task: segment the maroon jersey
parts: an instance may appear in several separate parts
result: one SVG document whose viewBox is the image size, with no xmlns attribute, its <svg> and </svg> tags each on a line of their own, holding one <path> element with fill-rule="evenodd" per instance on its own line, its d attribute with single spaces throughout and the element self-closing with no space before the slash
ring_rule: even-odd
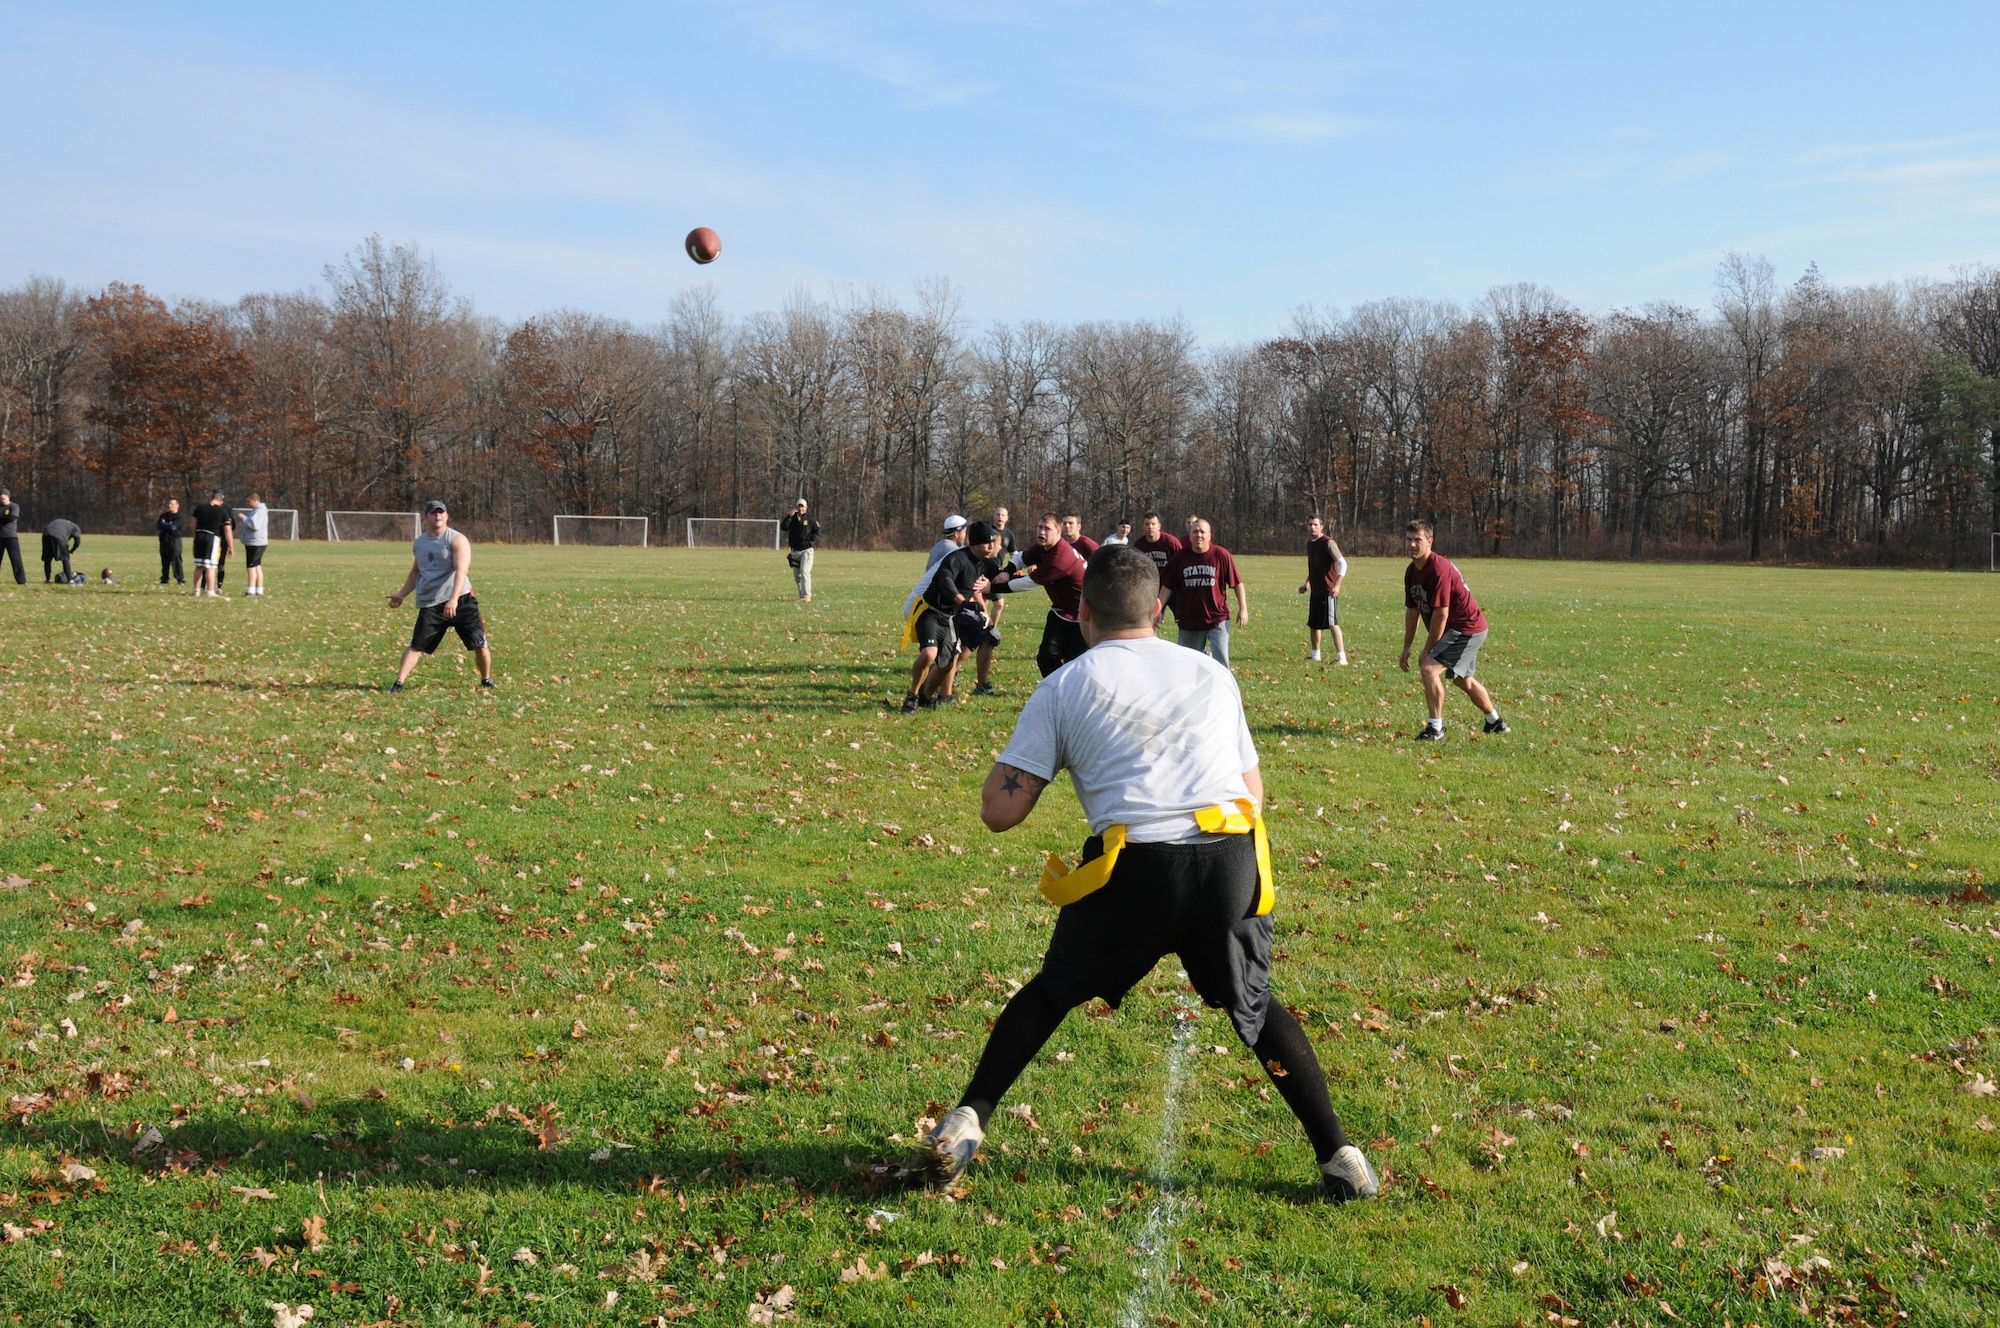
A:
<svg viewBox="0 0 2000 1328">
<path fill-rule="evenodd" d="M 1032 545 L 1023 556 L 1023 564 L 1032 574 L 1032 580 L 1047 592 L 1051 607 L 1059 616 L 1074 621 L 1078 616 L 1086 566 L 1083 556 L 1065 540 L 1059 539 L 1054 546 Z"/>
<path fill-rule="evenodd" d="M 1407 608 L 1415 609 L 1426 622 L 1437 607 L 1447 609 L 1446 629 L 1469 635 L 1486 631 L 1488 623 L 1457 568 L 1444 556 L 1433 553 L 1422 566 L 1412 564 L 1406 568 L 1404 576 Z"/>
<path fill-rule="evenodd" d="M 1182 630 L 1205 631 L 1229 621 L 1227 589 L 1243 584 L 1230 551 L 1212 543 L 1206 553 L 1196 553 L 1190 548 L 1183 548 L 1169 559 L 1163 578 L 1178 625 Z"/>
<path fill-rule="evenodd" d="M 1171 557 L 1181 551 L 1184 546 L 1180 539 L 1163 531 L 1161 537 L 1156 541 L 1139 538 L 1132 539 L 1131 546 L 1144 553 L 1153 560 L 1157 568 L 1163 573 Z"/>
<path fill-rule="evenodd" d="M 1086 535 L 1080 535 L 1074 541 L 1065 541 L 1070 543 L 1074 549 L 1086 562 L 1097 550 L 1100 546 L 1098 542 Z"/>
<path fill-rule="evenodd" d="M 1337 577 L 1338 560 L 1332 539 L 1326 535 L 1307 542 L 1308 582 L 1313 596 L 1319 598 L 1331 597 L 1335 593 L 1334 588 Z"/>
</svg>

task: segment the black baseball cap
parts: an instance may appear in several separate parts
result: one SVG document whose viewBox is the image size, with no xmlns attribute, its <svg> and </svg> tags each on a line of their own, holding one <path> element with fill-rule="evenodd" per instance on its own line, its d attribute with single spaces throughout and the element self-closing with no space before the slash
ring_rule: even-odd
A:
<svg viewBox="0 0 2000 1328">
<path fill-rule="evenodd" d="M 999 530 L 987 521 L 977 521 L 970 524 L 967 535 L 967 543 L 971 545 L 985 544 L 999 538 Z"/>
<path fill-rule="evenodd" d="M 444 512 L 448 511 L 447 505 L 442 500 L 433 499 L 426 502 L 423 509 L 423 514 L 428 515 L 434 512 Z"/>
</svg>

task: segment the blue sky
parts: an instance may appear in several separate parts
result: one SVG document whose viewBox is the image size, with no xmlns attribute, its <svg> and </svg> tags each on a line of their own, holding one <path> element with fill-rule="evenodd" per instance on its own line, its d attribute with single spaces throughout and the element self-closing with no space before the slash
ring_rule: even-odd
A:
<svg viewBox="0 0 2000 1328">
<path fill-rule="evenodd" d="M 1665 297 L 1705 305 L 1715 262 L 1730 248 L 1767 255 L 1787 280 L 1812 261 L 1841 285 L 1946 274 L 1954 264 L 2000 261 L 2000 125 L 1990 73 L 2000 5 L 1721 4 L 1155 3 L 747 0 L 681 4 L 0 3 L 1 285 L 41 272 L 87 287 L 122 278 L 170 295 L 230 299 L 246 291 L 310 287 L 365 234 L 420 244 L 480 310 L 511 319 L 566 305 L 651 323 L 686 286 L 708 281 L 732 314 L 777 306 L 793 289 L 877 286 L 903 298 L 924 277 L 951 277 L 972 321 L 1182 316 L 1211 341 L 1268 335 L 1305 304 L 1335 309 L 1395 294 L 1472 301 L 1496 283 L 1537 281 L 1596 311 Z M 695 223 L 721 231 L 724 258 L 697 270 L 679 252 L 680 237 Z"/>
</svg>

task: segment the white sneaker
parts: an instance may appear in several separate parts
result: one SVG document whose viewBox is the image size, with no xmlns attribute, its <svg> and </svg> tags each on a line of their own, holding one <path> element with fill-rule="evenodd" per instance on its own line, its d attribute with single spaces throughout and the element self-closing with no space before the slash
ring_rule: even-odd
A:
<svg viewBox="0 0 2000 1328">
<path fill-rule="evenodd" d="M 1349 1144 L 1340 1149 L 1321 1168 L 1319 1191 L 1321 1197 L 1336 1203 L 1376 1198 L 1379 1193 L 1379 1181 L 1370 1163 L 1356 1146 Z"/>
<path fill-rule="evenodd" d="M 1316 662 L 1321 660 L 1321 652 L 1318 650 L 1311 650 L 1309 653 L 1309 660 Z"/>
<path fill-rule="evenodd" d="M 971 1108 L 962 1106 L 948 1112 L 919 1146 L 916 1169 L 922 1172 L 925 1183 L 935 1186 L 948 1185 L 959 1177 L 978 1151 L 984 1136 L 976 1114 Z"/>
<path fill-rule="evenodd" d="M 1348 658 L 1344 652 L 1338 655 L 1335 662 L 1337 666 L 1347 666 L 1349 662 Z"/>
</svg>

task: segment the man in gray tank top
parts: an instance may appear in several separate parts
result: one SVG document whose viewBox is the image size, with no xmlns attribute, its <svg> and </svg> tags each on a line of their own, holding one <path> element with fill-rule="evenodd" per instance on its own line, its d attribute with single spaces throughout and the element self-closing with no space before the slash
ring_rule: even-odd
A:
<svg viewBox="0 0 2000 1328">
<path fill-rule="evenodd" d="M 387 597 L 389 606 L 396 609 L 415 590 L 419 611 L 411 642 L 404 654 L 391 692 L 400 692 L 422 657 L 434 652 L 448 630 L 455 630 L 466 649 L 473 651 L 481 674 L 481 688 L 494 688 L 490 650 L 469 576 L 470 545 L 465 536 L 449 527 L 449 512 L 442 501 L 433 499 L 424 505 L 422 533 L 413 541 L 414 563 L 401 588 Z"/>
</svg>

